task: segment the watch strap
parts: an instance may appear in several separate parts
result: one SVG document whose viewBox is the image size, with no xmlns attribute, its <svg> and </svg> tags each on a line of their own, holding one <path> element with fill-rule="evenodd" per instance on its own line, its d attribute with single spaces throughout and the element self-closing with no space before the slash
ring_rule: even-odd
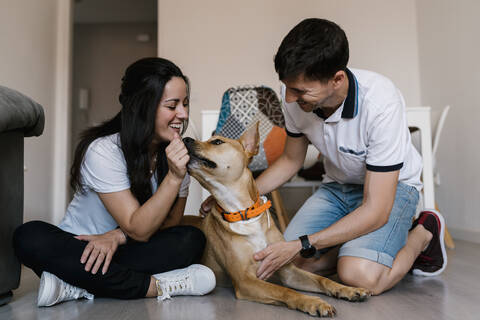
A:
<svg viewBox="0 0 480 320">
<path fill-rule="evenodd" d="M 310 243 L 307 235 L 303 235 L 299 237 L 300 241 L 301 239 L 302 249 L 307 249 L 312 246 L 311 245 Z"/>
</svg>

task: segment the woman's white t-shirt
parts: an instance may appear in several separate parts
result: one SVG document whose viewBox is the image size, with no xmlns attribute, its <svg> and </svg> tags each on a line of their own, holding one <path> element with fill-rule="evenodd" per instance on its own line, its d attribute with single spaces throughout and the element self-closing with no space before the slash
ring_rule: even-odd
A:
<svg viewBox="0 0 480 320">
<path fill-rule="evenodd" d="M 66 214 L 58 226 L 63 230 L 77 235 L 84 234 L 101 234 L 115 229 L 118 225 L 102 203 L 97 193 L 108 193 L 122 191 L 130 188 L 130 182 L 128 178 L 126 163 L 120 144 L 120 135 L 118 133 L 103 137 L 97 139 L 90 144 L 85 154 L 83 162 L 81 166 L 80 173 L 84 189 L 84 193 L 76 192 L 67 209 Z M 179 193 L 179 197 L 187 197 L 190 180 L 188 173 L 182 182 Z M 152 189 L 153 193 L 157 190 L 158 184 L 155 173 L 151 178 Z"/>
</svg>

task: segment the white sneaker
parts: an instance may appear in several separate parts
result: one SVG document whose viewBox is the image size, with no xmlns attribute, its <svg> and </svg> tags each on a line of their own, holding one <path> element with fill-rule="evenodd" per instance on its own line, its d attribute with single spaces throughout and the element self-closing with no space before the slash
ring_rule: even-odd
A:
<svg viewBox="0 0 480 320">
<path fill-rule="evenodd" d="M 54 305 L 63 301 L 67 301 L 82 298 L 93 299 L 94 295 L 90 294 L 84 289 L 79 288 L 69 284 L 60 279 L 54 275 L 48 272 L 43 272 L 41 276 L 38 297 L 37 305 L 40 307 L 45 306 L 50 306 Z"/>
<path fill-rule="evenodd" d="M 154 275 L 152 276 L 157 279 L 156 283 L 159 294 L 158 299 L 161 300 L 169 299 L 173 296 L 182 295 L 203 295 L 209 293 L 215 288 L 216 282 L 214 273 L 211 269 L 203 265 L 197 264 L 193 264 L 186 268 L 182 269 L 178 269 Z"/>
</svg>

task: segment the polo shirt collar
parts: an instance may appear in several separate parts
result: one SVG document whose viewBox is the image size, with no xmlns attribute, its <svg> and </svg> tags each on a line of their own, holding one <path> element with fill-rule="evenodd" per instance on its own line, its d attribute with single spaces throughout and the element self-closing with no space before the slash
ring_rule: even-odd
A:
<svg viewBox="0 0 480 320">
<path fill-rule="evenodd" d="M 358 83 L 356 78 L 352 72 L 347 68 L 346 71 L 349 83 L 348 93 L 343 106 L 342 118 L 346 118 L 350 119 L 355 117 L 358 113 Z"/>
<path fill-rule="evenodd" d="M 351 119 L 355 117 L 358 113 L 358 83 L 356 78 L 352 72 L 347 68 L 346 71 L 347 77 L 349 82 L 349 86 L 346 99 L 345 99 L 343 105 L 338 109 L 342 109 L 341 118 Z M 318 108 L 312 111 L 319 117 L 325 120 L 327 119 L 323 112 L 322 108 Z M 327 120 L 334 122 L 339 120 L 338 113 L 341 110 L 336 110 Z"/>
</svg>

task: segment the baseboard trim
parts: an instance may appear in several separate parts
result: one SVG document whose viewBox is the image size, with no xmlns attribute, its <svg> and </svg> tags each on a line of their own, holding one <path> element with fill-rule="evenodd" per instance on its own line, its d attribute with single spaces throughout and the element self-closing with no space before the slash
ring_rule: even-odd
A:
<svg viewBox="0 0 480 320">
<path fill-rule="evenodd" d="M 456 228 L 454 228 L 448 227 L 448 230 L 452 236 L 453 239 L 463 240 L 480 244 L 480 231 L 474 231 Z"/>
</svg>

